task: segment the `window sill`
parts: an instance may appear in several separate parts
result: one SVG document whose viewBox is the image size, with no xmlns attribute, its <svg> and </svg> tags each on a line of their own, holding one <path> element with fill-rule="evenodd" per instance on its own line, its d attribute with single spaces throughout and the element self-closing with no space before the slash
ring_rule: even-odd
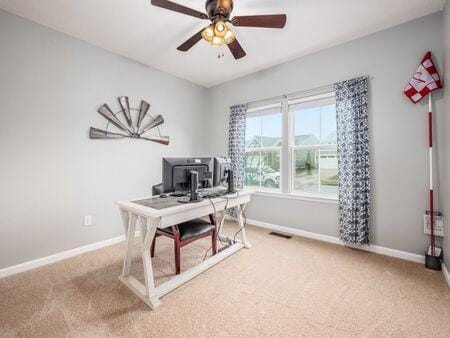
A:
<svg viewBox="0 0 450 338">
<path fill-rule="evenodd" d="M 255 190 L 255 195 L 260 196 L 274 197 L 288 199 L 301 200 L 303 201 L 314 202 L 332 204 L 338 204 L 338 198 L 331 196 L 325 196 L 309 194 L 289 193 L 284 193 L 280 191 Z"/>
</svg>

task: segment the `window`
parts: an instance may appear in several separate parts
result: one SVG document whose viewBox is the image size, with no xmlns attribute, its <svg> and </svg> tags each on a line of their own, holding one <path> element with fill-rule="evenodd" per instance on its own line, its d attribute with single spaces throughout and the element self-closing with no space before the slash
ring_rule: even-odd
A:
<svg viewBox="0 0 450 338">
<path fill-rule="evenodd" d="M 292 98 L 284 98 L 271 106 L 259 107 L 253 107 L 247 112 L 246 141 L 245 186 L 252 187 L 258 190 L 268 190 L 312 196 L 336 198 L 338 191 L 338 170 L 336 114 L 334 91 L 330 90 L 319 94 Z"/>
<path fill-rule="evenodd" d="M 275 107 L 262 109 L 250 110 L 248 112 L 246 127 L 246 149 L 245 168 L 244 185 L 261 189 L 271 189 L 275 190 L 281 188 L 281 152 L 283 140 L 282 131 L 282 120 L 281 105 L 277 104 Z"/>
<path fill-rule="evenodd" d="M 289 104 L 289 111 L 293 116 L 294 130 L 292 144 L 293 169 L 292 186 L 292 191 L 326 195 L 337 195 L 338 181 L 337 143 L 336 122 L 336 112 L 334 98 L 326 98 L 303 102 Z"/>
</svg>

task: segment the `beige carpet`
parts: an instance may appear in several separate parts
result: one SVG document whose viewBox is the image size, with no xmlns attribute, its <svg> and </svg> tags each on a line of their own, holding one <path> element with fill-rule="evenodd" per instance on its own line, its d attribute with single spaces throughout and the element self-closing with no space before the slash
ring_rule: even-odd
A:
<svg viewBox="0 0 450 338">
<path fill-rule="evenodd" d="M 154 313 L 118 281 L 124 250 L 123 243 L 34 270 L 0 280 L 0 336 L 57 337 L 129 336 L 138 337 L 205 337 L 268 336 L 287 337 L 310 336 L 367 336 L 450 337 L 450 291 L 441 273 L 426 270 L 422 265 L 301 238 L 285 239 L 269 236 L 268 231 L 248 226 L 248 235 L 254 247 L 250 250 L 243 250 L 163 298 L 161 307 Z M 158 239 L 156 254 L 155 273 L 160 284 L 173 274 L 173 250 L 169 239 Z M 210 241 L 206 240 L 182 250 L 183 269 L 203 259 Z M 139 249 L 136 245 L 135 273 L 141 275 Z"/>
</svg>

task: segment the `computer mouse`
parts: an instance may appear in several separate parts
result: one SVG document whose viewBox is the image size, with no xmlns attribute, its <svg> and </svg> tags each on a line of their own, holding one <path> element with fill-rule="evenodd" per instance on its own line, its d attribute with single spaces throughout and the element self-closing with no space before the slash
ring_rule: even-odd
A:
<svg viewBox="0 0 450 338">
<path fill-rule="evenodd" d="M 169 197 L 165 194 L 162 194 L 158 197 L 162 198 L 166 198 Z"/>
</svg>

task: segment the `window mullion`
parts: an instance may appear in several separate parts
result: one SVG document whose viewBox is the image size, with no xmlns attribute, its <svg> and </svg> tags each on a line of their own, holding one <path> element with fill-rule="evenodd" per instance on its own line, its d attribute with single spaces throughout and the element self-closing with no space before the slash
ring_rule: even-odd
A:
<svg viewBox="0 0 450 338">
<path fill-rule="evenodd" d="M 321 192 L 321 150 L 319 147 L 318 152 L 318 189 L 319 195 Z"/>
<path fill-rule="evenodd" d="M 262 188 L 262 151 L 259 151 L 259 187 Z"/>
<path fill-rule="evenodd" d="M 281 109 L 282 109 L 283 127 L 283 131 L 282 136 L 283 136 L 281 157 L 282 161 L 281 162 L 281 188 L 283 193 L 291 193 L 291 157 L 290 152 L 292 132 L 291 130 L 292 124 L 291 126 L 290 116 L 289 112 L 287 99 L 283 99 Z"/>
<path fill-rule="evenodd" d="M 321 192 L 321 152 L 321 148 L 319 148 L 318 151 L 318 187 L 319 195 Z M 322 146 L 323 141 L 322 136 L 322 115 L 323 109 L 321 106 L 319 116 L 319 141 Z"/>
<path fill-rule="evenodd" d="M 320 108 L 319 117 L 319 143 L 321 146 L 322 142 L 322 108 Z"/>
<path fill-rule="evenodd" d="M 259 188 L 262 188 L 262 152 L 263 151 L 259 150 Z M 263 119 L 261 115 L 260 117 L 260 148 L 263 148 L 263 142 L 262 138 L 263 130 Z"/>
</svg>

